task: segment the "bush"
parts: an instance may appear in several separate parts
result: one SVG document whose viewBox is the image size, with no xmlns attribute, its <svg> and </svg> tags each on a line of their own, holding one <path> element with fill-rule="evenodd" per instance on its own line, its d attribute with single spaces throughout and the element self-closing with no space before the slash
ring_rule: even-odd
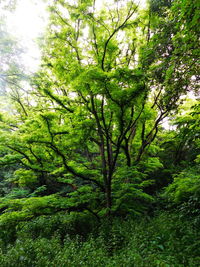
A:
<svg viewBox="0 0 200 267">
<path fill-rule="evenodd" d="M 18 238 L 22 239 L 23 238 L 27 238 L 34 239 L 39 237 L 46 238 L 51 238 L 56 235 L 60 237 L 62 241 L 67 236 L 73 237 L 77 235 L 83 238 L 86 238 L 88 234 L 95 230 L 98 225 L 95 217 L 87 212 L 83 213 L 73 212 L 69 213 L 61 212 L 54 215 L 49 215 L 47 216 L 43 215 L 33 219 L 28 222 L 21 222 L 17 227 L 18 230 L 17 233 Z"/>
<path fill-rule="evenodd" d="M 165 190 L 164 196 L 168 198 L 171 201 L 177 204 L 184 203 L 182 202 L 186 202 L 192 197 L 194 197 L 200 201 L 200 166 L 196 166 L 194 167 L 188 168 L 184 170 L 177 175 L 175 175 L 173 183 L 168 186 Z"/>
<path fill-rule="evenodd" d="M 73 267 L 81 266 L 90 267 L 90 266 L 125 267 L 155 267 L 176 267 L 187 266 L 194 267 L 198 266 L 200 258 L 200 236 L 198 228 L 192 223 L 190 218 L 184 217 L 179 213 L 162 212 L 153 218 L 142 218 L 136 220 L 131 218 L 125 219 L 115 218 L 102 222 L 100 227 L 91 233 L 87 231 L 87 235 L 73 235 L 74 228 L 69 236 L 69 227 L 66 216 L 62 214 L 57 215 L 53 218 L 49 218 L 41 217 L 34 221 L 23 224 L 17 234 L 18 238 L 16 242 L 0 252 L 0 266 L 5 267 L 27 267 L 32 266 L 36 267 L 55 266 L 64 267 L 68 266 Z M 67 230 L 65 237 L 60 234 L 59 229 L 64 228 L 64 224 Z M 76 227 L 80 226 L 84 219 L 80 217 L 79 222 Z M 46 232 L 42 234 L 42 224 L 44 229 L 47 226 Z M 37 228 L 40 227 L 40 234 L 36 235 Z M 59 222 L 63 221 L 63 225 L 59 226 Z M 81 230 L 86 224 L 83 223 Z M 57 231 L 54 230 L 58 227 Z"/>
</svg>

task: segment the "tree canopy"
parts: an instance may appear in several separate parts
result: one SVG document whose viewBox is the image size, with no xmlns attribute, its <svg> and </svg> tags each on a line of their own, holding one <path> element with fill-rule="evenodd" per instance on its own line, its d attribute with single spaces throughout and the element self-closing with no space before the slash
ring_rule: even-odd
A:
<svg viewBox="0 0 200 267">
<path fill-rule="evenodd" d="M 167 135 L 172 136 L 176 152 L 173 156 L 174 161 L 169 161 L 171 167 L 184 160 L 183 150 L 189 153 L 188 144 L 195 146 L 199 130 L 197 120 L 199 112 L 199 104 L 194 109 L 194 113 L 185 117 L 178 117 L 179 107 L 183 102 L 183 96 L 189 92 L 198 93 L 198 67 L 197 56 L 199 51 L 197 43 L 199 31 L 197 24 L 198 15 L 196 11 L 199 4 L 194 0 L 191 6 L 189 1 L 150 1 L 147 9 L 143 10 L 133 1 L 114 1 L 99 11 L 94 1 L 84 0 L 71 2 L 59 0 L 49 5 L 50 21 L 42 48 L 43 54 L 40 70 L 31 79 L 32 90 L 24 94 L 19 86 L 15 87 L 14 105 L 12 114 L 1 114 L 1 140 L 0 144 L 1 154 L 0 165 L 10 170 L 8 179 L 3 173 L 3 181 L 8 180 L 10 184 L 10 191 L 2 194 L 1 208 L 4 212 L 0 218 L 3 222 L 15 218 L 19 220 L 63 210 L 72 211 L 88 211 L 98 219 L 104 215 L 133 213 L 137 214 L 142 212 L 156 200 L 150 190 L 151 186 L 156 183 L 156 172 L 162 171 L 168 159 L 163 157 L 163 149 L 167 154 L 171 140 L 167 143 Z M 175 118 L 179 131 L 177 135 L 162 128 L 163 119 Z M 195 162 L 199 150 L 199 145 L 189 160 Z M 3 58 L 10 51 L 2 52 Z M 162 141 L 164 134 L 166 143 Z"/>
</svg>

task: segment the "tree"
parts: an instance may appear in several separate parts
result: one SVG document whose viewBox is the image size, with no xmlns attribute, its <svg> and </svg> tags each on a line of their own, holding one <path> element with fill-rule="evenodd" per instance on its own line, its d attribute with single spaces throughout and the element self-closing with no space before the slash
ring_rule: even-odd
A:
<svg viewBox="0 0 200 267">
<path fill-rule="evenodd" d="M 179 76 L 179 81 L 174 75 L 174 70 L 178 73 L 178 69 L 170 67 L 174 61 L 173 35 L 175 30 L 171 21 L 172 29 L 167 25 L 170 20 L 170 16 L 164 18 L 163 14 L 167 14 L 166 7 L 162 8 L 158 17 L 157 10 L 150 10 L 151 14 L 147 19 L 140 15 L 137 5 L 132 1 L 115 1 L 112 7 L 108 6 L 100 11 L 96 9 L 95 1 L 76 1 L 73 5 L 63 1 L 56 1 L 50 8 L 51 19 L 46 39 L 41 69 L 33 80 L 35 104 L 28 104 L 25 112 L 21 112 L 15 124 L 17 130 L 11 131 L 12 126 L 8 125 L 9 133 L 4 131 L 4 141 L 11 152 L 9 158 L 2 159 L 4 162 L 11 159 L 20 163 L 21 168 L 15 172 L 14 178 L 16 183 L 30 187 L 33 194 L 35 189 L 45 186 L 46 194 L 51 194 L 53 203 L 55 203 L 55 192 L 59 194 L 60 205 L 59 209 L 89 209 L 95 216 L 123 210 L 134 211 L 140 211 L 142 206 L 136 207 L 144 201 L 152 201 L 151 197 L 144 192 L 143 188 L 153 181 L 145 180 L 148 173 L 162 166 L 157 157 L 159 147 L 154 143 L 162 120 L 177 109 L 180 96 L 187 91 L 188 86 L 182 88 L 183 82 L 187 85 L 191 79 L 187 75 Z M 154 21 L 158 18 L 158 24 Z"/>
<path fill-rule="evenodd" d="M 46 121 L 54 152 L 62 158 L 66 171 L 86 182 L 91 182 L 105 192 L 107 211 L 112 208 L 112 187 L 120 187 L 116 184 L 129 184 L 129 189 L 134 182 L 129 182 L 127 175 L 117 182 L 117 169 L 131 169 L 130 175 L 139 163 L 146 147 L 154 140 L 159 123 L 164 114 L 160 114 L 155 120 L 156 112 L 151 112 L 147 104 L 149 89 L 145 74 L 136 61 L 135 57 L 138 52 L 140 39 L 136 30 L 139 24 L 137 12 L 138 8 L 131 0 L 125 7 L 119 0 L 107 14 L 104 9 L 99 15 L 95 10 L 95 3 L 89 2 L 78 2 L 76 7 L 59 1 L 55 6 L 51 7 L 52 19 L 49 36 L 46 47 L 47 51 L 44 56 L 44 67 L 38 82 L 38 89 L 46 95 L 62 110 L 63 124 L 68 126 L 63 137 L 59 137 L 65 145 L 67 137 L 74 143 L 68 141 L 65 148 L 72 153 L 67 154 L 58 149 L 50 120 Z M 68 8 L 69 14 L 65 17 L 59 10 Z M 133 140 L 137 140 L 135 151 L 131 151 Z M 78 165 L 82 165 L 82 173 L 76 170 Z M 152 123 L 148 127 L 145 120 Z M 142 140 L 138 140 L 138 135 L 142 135 Z M 123 34 L 123 43 L 120 39 Z M 82 158 L 77 158 L 77 153 Z M 72 161 L 70 166 L 67 161 Z M 48 46 L 52 46 L 49 52 Z"/>
<path fill-rule="evenodd" d="M 171 184 L 166 187 L 163 196 L 169 200 L 169 201 L 177 206 L 179 206 L 182 212 L 189 216 L 199 215 L 200 191 L 200 174 L 199 170 L 200 156 L 200 148 L 199 135 L 200 131 L 199 124 L 199 119 L 200 105 L 196 102 L 188 111 L 186 105 L 185 112 L 185 117 L 178 116 L 174 122 L 177 127 L 176 129 L 176 133 L 171 141 L 166 142 L 169 146 L 173 145 L 174 150 L 172 159 L 176 167 L 176 171 L 173 175 L 173 180 Z"/>
</svg>

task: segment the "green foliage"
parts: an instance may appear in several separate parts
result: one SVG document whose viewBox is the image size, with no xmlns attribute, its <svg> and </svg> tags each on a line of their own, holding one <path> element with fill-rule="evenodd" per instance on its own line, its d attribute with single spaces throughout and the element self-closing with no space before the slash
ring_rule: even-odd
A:
<svg viewBox="0 0 200 267">
<path fill-rule="evenodd" d="M 154 198 L 148 194 L 144 192 L 144 188 L 155 182 L 151 180 L 146 180 L 147 174 L 141 172 L 136 169 L 138 168 L 133 167 L 131 168 L 125 167 L 119 169 L 116 173 L 115 180 L 113 184 L 113 191 L 116 192 L 113 196 L 113 212 L 120 214 L 126 215 L 128 213 L 133 215 L 137 215 L 142 213 L 146 211 L 153 202 Z M 145 163 L 144 166 L 148 166 Z"/>
<path fill-rule="evenodd" d="M 36 179 L 37 179 L 33 172 L 34 171 L 29 170 L 19 169 L 15 171 L 13 180 L 15 180 L 12 182 L 19 184 L 20 187 L 26 187 L 24 186 L 31 187 L 32 184 L 36 183 Z"/>
<path fill-rule="evenodd" d="M 198 209 L 200 197 L 199 154 L 199 104 L 186 102 L 186 107 L 182 105 L 184 96 L 190 91 L 197 93 L 197 88 L 195 83 L 198 79 L 196 57 L 198 53 L 197 44 L 198 28 L 195 23 L 198 19 L 196 0 L 190 5 L 189 1 L 151 1 L 148 10 L 141 12 L 132 1 L 115 0 L 112 7 L 96 10 L 93 1 L 76 1 L 70 4 L 65 1 L 53 1 L 49 8 L 50 20 L 44 43 L 41 68 L 32 78 L 32 90 L 26 93 L 19 88 L 19 84 L 13 75 L 18 66 L 13 63 L 11 55 L 6 62 L 6 55 L 17 52 L 12 50 L 15 44 L 2 30 L 0 33 L 3 38 L 3 64 L 7 64 L 9 70 L 2 75 L 11 75 L 11 81 L 17 82 L 16 86 L 12 85 L 13 113 L 8 115 L 4 111 L 0 116 L 0 234 L 1 240 L 0 262 L 1 266 L 161 266 L 197 266 L 199 259 L 199 235 L 197 230 L 200 220 Z M 176 209 L 174 213 L 164 212 L 152 218 L 148 216 L 156 213 L 156 209 L 161 205 Z M 173 121 L 173 129 L 167 130 L 160 125 L 165 118 Z M 155 197 L 163 186 L 166 186 L 162 200 Z M 4 46 L 7 40 L 10 46 Z"/>
<path fill-rule="evenodd" d="M 64 239 L 60 239 L 60 223 L 65 222 L 61 228 L 65 226 L 68 228 L 69 221 L 64 214 L 57 217 L 44 217 L 32 222 L 23 224 L 18 234 L 18 238 L 15 244 L 2 249 L 0 253 L 0 262 L 2 267 L 11 266 L 28 266 L 32 265 L 37 266 L 108 266 L 192 266 L 198 266 L 199 258 L 199 234 L 198 227 L 191 223 L 187 218 L 181 217 L 179 213 L 174 213 L 164 212 L 149 220 L 145 219 L 135 220 L 131 219 L 125 220 L 116 219 L 112 221 L 103 221 L 97 235 L 96 231 L 85 239 L 78 236 L 72 238 L 67 234 Z M 32 239 L 29 233 L 37 233 L 37 229 L 39 234 Z M 45 232 L 41 231 L 42 227 Z M 55 230 L 58 226 L 58 231 Z M 52 231 L 55 231 L 54 236 Z M 89 222 L 87 217 L 87 223 Z"/>
<path fill-rule="evenodd" d="M 124 212 L 141 212 L 143 208 L 143 203 L 153 199 L 144 190 L 142 171 L 137 167 L 142 159 L 145 158 L 144 169 L 145 174 L 161 166 L 158 160 L 148 158 L 147 148 L 155 156 L 157 148 L 153 142 L 156 136 L 163 114 L 159 115 L 159 111 L 157 107 L 152 108 L 148 98 L 151 92 L 146 73 L 136 64 L 134 59 L 140 47 L 140 34 L 137 34 L 138 12 L 136 5 L 129 1 L 124 5 L 122 2 L 114 4 L 114 8 L 109 12 L 105 10 L 99 12 L 93 8 L 92 14 L 88 11 L 93 7 L 90 1 L 84 3 L 80 2 L 70 5 L 58 0 L 50 8 L 50 20 L 49 29 L 46 35 L 41 68 L 32 80 L 34 89 L 28 96 L 34 103 L 24 101 L 20 90 L 16 100 L 17 108 L 16 116 L 8 121 L 6 117 L 2 118 L 1 125 L 2 148 L 6 149 L 0 160 L 1 164 L 7 166 L 18 164 L 18 169 L 14 170 L 9 181 L 20 189 L 31 191 L 27 198 L 44 195 L 44 200 L 37 198 L 38 204 L 55 194 L 66 196 L 67 208 L 79 208 L 90 211 L 97 216 L 117 211 L 119 206 L 123 205 Z M 28 202 L 20 200 L 13 205 L 25 205 L 21 210 L 26 210 Z M 119 34 L 124 33 L 124 42 L 128 48 L 122 47 Z M 135 169 L 141 178 L 135 182 Z M 138 199 L 137 204 L 133 205 L 134 199 Z M 83 37 L 88 28 L 87 38 Z M 8 216 L 6 211 L 2 216 Z M 127 177 L 131 181 L 126 183 Z M 115 24 L 113 17 L 117 19 Z"/>
<path fill-rule="evenodd" d="M 200 170 L 199 166 L 194 166 L 196 167 L 186 169 L 179 173 L 180 174 L 175 175 L 173 183 L 168 186 L 165 191 L 164 195 L 168 197 L 171 201 L 176 203 L 180 203 L 188 201 L 191 197 L 195 198 L 200 201 Z"/>
</svg>

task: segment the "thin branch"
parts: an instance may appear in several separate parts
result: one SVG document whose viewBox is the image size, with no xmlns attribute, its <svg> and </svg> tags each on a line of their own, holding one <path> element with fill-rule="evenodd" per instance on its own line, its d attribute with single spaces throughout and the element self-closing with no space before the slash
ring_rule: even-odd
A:
<svg viewBox="0 0 200 267">
<path fill-rule="evenodd" d="M 116 28 L 113 32 L 109 37 L 106 42 L 105 42 L 103 55 L 102 60 L 101 66 L 103 71 L 105 71 L 104 64 L 106 54 L 107 50 L 107 47 L 109 43 L 112 38 L 119 30 L 125 26 L 128 20 L 132 17 L 136 10 L 137 10 L 138 6 L 136 6 L 136 7 L 131 13 L 130 9 L 126 18 L 122 24 Z"/>
</svg>

